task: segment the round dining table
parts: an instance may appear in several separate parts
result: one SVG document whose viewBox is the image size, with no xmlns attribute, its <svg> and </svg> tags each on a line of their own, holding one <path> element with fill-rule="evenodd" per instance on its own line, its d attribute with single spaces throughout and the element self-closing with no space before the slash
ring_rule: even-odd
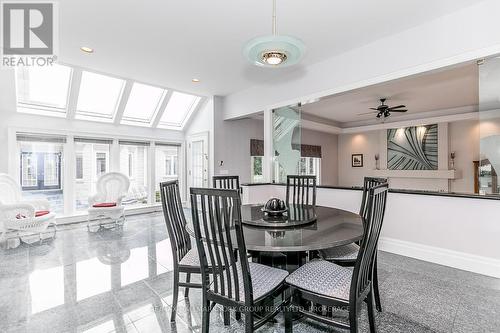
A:
<svg viewBox="0 0 500 333">
<path fill-rule="evenodd" d="M 362 217 L 358 214 L 335 208 L 319 206 L 291 206 L 283 217 L 270 217 L 264 213 L 262 204 L 250 204 L 241 206 L 241 211 L 245 242 L 247 250 L 259 252 L 278 252 L 282 253 L 295 252 L 305 252 L 335 247 L 358 241 L 363 237 Z M 189 219 L 186 228 L 189 234 L 194 236 L 194 230 L 191 219 Z"/>
</svg>

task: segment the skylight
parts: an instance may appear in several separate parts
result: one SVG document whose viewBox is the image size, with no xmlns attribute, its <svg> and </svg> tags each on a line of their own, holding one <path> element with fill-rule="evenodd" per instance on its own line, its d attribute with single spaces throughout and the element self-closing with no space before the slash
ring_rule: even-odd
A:
<svg viewBox="0 0 500 333">
<path fill-rule="evenodd" d="M 17 87 L 17 103 L 19 111 L 38 114 L 65 116 L 68 103 L 68 98 L 72 69 L 66 66 L 54 64 L 52 67 L 20 67 L 16 69 Z"/>
<path fill-rule="evenodd" d="M 85 71 L 83 71 L 81 81 L 76 114 L 76 118 L 82 119 L 104 121 L 112 121 L 119 103 L 121 97 L 125 82 L 124 80 L 108 76 Z"/>
<path fill-rule="evenodd" d="M 189 117 L 195 109 L 199 102 L 201 98 L 197 96 L 187 94 L 178 92 L 173 92 L 160 121 L 159 127 L 175 127 L 182 128 Z"/>
<path fill-rule="evenodd" d="M 127 102 L 122 119 L 122 123 L 126 124 L 135 125 L 149 125 L 159 110 L 165 96 L 167 90 L 139 83 L 134 83 Z"/>
</svg>

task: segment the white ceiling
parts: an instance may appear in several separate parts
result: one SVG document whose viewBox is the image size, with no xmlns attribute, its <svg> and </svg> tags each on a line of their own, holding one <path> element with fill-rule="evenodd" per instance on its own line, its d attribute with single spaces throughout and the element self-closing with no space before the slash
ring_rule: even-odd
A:
<svg viewBox="0 0 500 333">
<path fill-rule="evenodd" d="M 252 67 L 246 63 L 241 53 L 242 48 L 246 41 L 259 35 L 269 34 L 271 27 L 271 0 L 246 0 L 242 1 L 226 0 L 209 1 L 191 0 L 144 0 L 140 1 L 122 0 L 60 0 L 60 60 L 64 62 L 141 81 L 203 95 L 225 95 L 255 85 L 263 83 L 285 71 L 296 71 L 298 76 L 307 70 L 307 66 L 345 51 L 423 23 L 477 2 L 477 0 L 436 0 L 423 2 L 419 0 L 359 0 L 343 1 L 321 0 L 310 1 L 298 0 L 278 0 L 278 33 L 293 35 L 302 39 L 308 48 L 307 54 L 299 67 L 274 70 Z M 79 51 L 80 46 L 91 46 L 96 52 L 90 56 Z M 190 81 L 195 77 L 201 79 L 200 83 L 195 84 Z"/>
<path fill-rule="evenodd" d="M 370 107 L 377 107 L 380 103 L 379 98 L 387 98 L 386 104 L 393 106 L 402 104 L 407 106 L 408 113 L 392 113 L 391 120 L 424 117 L 428 116 L 430 111 L 434 116 L 438 110 L 451 114 L 466 112 L 472 109 L 477 110 L 478 102 L 479 79 L 478 66 L 474 63 L 457 67 L 422 74 L 363 88 L 324 98 L 317 102 L 303 105 L 302 111 L 310 117 L 319 117 L 319 121 L 326 120 L 341 127 L 349 127 L 377 123 L 376 114 L 360 115 L 358 114 L 370 112 Z"/>
</svg>

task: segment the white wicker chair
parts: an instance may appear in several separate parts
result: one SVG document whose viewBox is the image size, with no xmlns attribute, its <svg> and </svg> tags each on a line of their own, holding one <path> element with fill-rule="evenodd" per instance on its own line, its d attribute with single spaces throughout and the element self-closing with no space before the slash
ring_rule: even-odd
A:
<svg viewBox="0 0 500 333">
<path fill-rule="evenodd" d="M 116 172 L 110 172 L 100 176 L 97 182 L 96 190 L 96 194 L 89 198 L 88 221 L 88 229 L 90 232 L 92 226 L 97 226 L 97 229 L 104 225 L 109 225 L 110 223 L 114 225 L 121 225 L 125 222 L 124 209 L 122 202 L 123 198 L 127 195 L 130 184 L 129 178 L 124 174 Z"/>
<path fill-rule="evenodd" d="M 34 242 L 32 239 L 43 240 L 42 235 L 50 225 L 54 225 L 54 238 L 56 231 L 56 214 L 50 212 L 50 205 L 48 201 L 44 199 L 38 200 L 23 200 L 20 186 L 9 174 L 0 174 L 0 240 L 6 240 L 8 243 L 8 247 L 15 247 L 19 245 L 21 240 L 28 243 Z M 43 215 L 37 216 L 41 213 Z M 39 236 L 34 238 L 33 236 Z"/>
</svg>

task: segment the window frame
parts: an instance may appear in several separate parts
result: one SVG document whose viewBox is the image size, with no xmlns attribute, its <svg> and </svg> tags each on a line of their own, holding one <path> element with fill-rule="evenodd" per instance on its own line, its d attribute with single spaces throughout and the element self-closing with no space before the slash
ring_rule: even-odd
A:
<svg viewBox="0 0 500 333">
<path fill-rule="evenodd" d="M 19 91 L 21 83 L 19 82 L 18 71 L 22 70 L 24 69 L 16 68 L 15 71 L 15 80 L 16 100 L 16 104 L 17 112 L 37 115 L 48 116 L 52 116 L 64 118 L 68 116 L 68 111 L 70 103 L 71 92 L 74 82 L 74 76 L 75 68 L 64 64 L 56 64 L 59 66 L 67 67 L 70 71 L 66 89 L 65 100 L 65 107 L 57 107 L 48 105 L 41 103 L 33 103 L 26 101 L 20 101 L 19 95 Z"/>
<path fill-rule="evenodd" d="M 118 110 L 124 96 L 125 89 L 127 81 L 125 79 L 115 76 L 101 73 L 89 70 L 81 70 L 80 80 L 79 84 L 79 88 L 75 98 L 75 119 L 80 120 L 84 120 L 102 122 L 113 122 L 116 117 Z M 112 111 L 109 115 L 100 114 L 95 112 L 89 111 L 83 111 L 78 108 L 78 102 L 80 101 L 82 89 L 83 77 L 86 73 L 101 76 L 121 81 L 121 86 L 120 91 L 114 104 L 115 104 Z"/>
<path fill-rule="evenodd" d="M 161 87 L 157 86 L 135 81 L 133 81 L 132 86 L 128 95 L 127 100 L 125 104 L 123 110 L 123 114 L 120 123 L 125 125 L 140 126 L 151 126 L 153 122 L 158 115 L 163 112 L 165 108 L 162 108 L 164 102 L 168 95 L 171 90 Z M 127 107 L 133 92 L 134 86 L 137 84 L 154 88 L 161 89 L 162 93 L 149 119 L 143 119 L 131 117 L 126 115 Z"/>
<path fill-rule="evenodd" d="M 182 130 L 194 112 L 198 109 L 202 102 L 202 97 L 198 95 L 190 94 L 174 90 L 168 101 L 163 109 L 158 123 L 157 128 L 169 129 Z M 162 119 L 166 114 L 168 107 L 172 100 L 172 97 L 176 94 L 180 94 L 193 96 L 193 100 L 186 113 L 183 119 L 180 123 L 176 123 L 172 122 L 162 121 Z"/>
</svg>

